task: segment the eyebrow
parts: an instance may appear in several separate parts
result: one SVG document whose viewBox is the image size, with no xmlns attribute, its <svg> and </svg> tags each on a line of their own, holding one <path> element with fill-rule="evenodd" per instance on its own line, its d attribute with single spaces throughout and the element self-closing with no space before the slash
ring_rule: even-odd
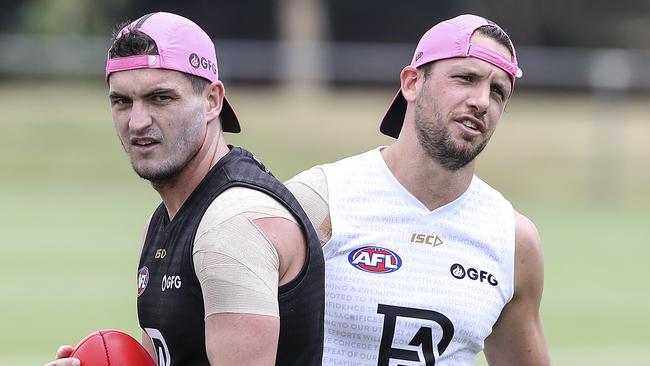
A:
<svg viewBox="0 0 650 366">
<path fill-rule="evenodd" d="M 111 99 L 128 98 L 130 98 L 124 94 L 115 91 L 111 91 L 109 94 L 109 98 Z"/>
<path fill-rule="evenodd" d="M 157 88 L 148 92 L 143 96 L 145 97 L 149 97 L 161 94 L 165 94 L 170 93 L 176 94 L 177 93 L 175 89 L 171 88 Z"/>
<path fill-rule="evenodd" d="M 506 82 L 499 77 L 496 77 L 491 83 L 492 86 L 496 86 L 502 90 L 506 97 L 511 93 L 512 90 L 510 80 L 508 77 L 508 82 Z M 481 73 L 474 68 L 469 66 L 461 66 L 457 69 L 452 69 L 452 73 L 458 72 L 462 73 L 476 77 L 481 77 Z"/>
<path fill-rule="evenodd" d="M 170 93 L 176 93 L 176 90 L 172 88 L 157 88 L 150 91 L 145 94 L 144 95 L 145 98 L 161 94 Z M 109 93 L 109 98 L 113 99 L 122 98 L 126 98 L 130 99 L 130 97 L 122 93 L 114 91 L 113 91 Z"/>
</svg>

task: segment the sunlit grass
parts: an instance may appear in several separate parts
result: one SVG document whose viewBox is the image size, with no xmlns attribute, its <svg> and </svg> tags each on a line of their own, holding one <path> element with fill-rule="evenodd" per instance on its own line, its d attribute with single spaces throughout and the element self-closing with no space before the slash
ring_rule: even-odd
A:
<svg viewBox="0 0 650 366">
<path fill-rule="evenodd" d="M 145 220 L 159 200 L 154 190 L 132 173 L 113 130 L 103 84 L 0 84 L 0 200 L 2 300 L 0 304 L 0 365 L 39 365 L 51 358 L 59 343 L 74 343 L 96 328 L 115 327 L 139 337 L 135 308 L 135 277 L 140 237 Z M 589 96 L 524 94 L 513 99 L 491 143 L 478 163 L 480 175 L 514 202 L 515 207 L 535 221 L 543 239 L 546 268 L 546 285 L 543 306 L 546 333 L 555 365 L 641 365 L 649 358 L 650 298 L 646 278 L 650 231 L 650 182 L 649 105 L 641 98 L 633 98 L 615 108 L 625 111 L 615 120 L 604 120 L 602 111 Z M 394 90 L 343 90 L 324 95 L 288 96 L 274 90 L 229 89 L 230 97 L 242 121 L 243 134 L 229 137 L 230 142 L 253 150 L 281 180 L 315 164 L 331 161 L 392 141 L 378 134 L 377 127 Z"/>
</svg>

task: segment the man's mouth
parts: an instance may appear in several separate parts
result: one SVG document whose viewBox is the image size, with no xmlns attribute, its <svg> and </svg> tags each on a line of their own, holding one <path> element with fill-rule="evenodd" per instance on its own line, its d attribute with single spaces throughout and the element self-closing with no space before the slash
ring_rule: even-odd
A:
<svg viewBox="0 0 650 366">
<path fill-rule="evenodd" d="M 476 124 L 471 121 L 467 120 L 463 120 L 461 123 L 465 126 L 474 130 L 479 130 Z"/>
</svg>

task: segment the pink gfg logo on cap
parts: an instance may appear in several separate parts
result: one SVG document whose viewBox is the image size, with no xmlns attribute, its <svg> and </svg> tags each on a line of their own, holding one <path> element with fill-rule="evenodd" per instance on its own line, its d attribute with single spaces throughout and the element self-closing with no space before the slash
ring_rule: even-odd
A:
<svg viewBox="0 0 650 366">
<path fill-rule="evenodd" d="M 189 62 L 192 67 L 196 69 L 198 69 L 200 66 L 200 60 L 199 56 L 195 53 L 191 53 L 189 57 Z"/>
<path fill-rule="evenodd" d="M 201 68 L 211 71 L 212 73 L 216 75 L 217 71 L 216 64 L 210 60 L 204 57 L 201 57 L 195 53 L 191 53 L 189 57 L 189 61 L 191 66 L 196 69 Z"/>
</svg>

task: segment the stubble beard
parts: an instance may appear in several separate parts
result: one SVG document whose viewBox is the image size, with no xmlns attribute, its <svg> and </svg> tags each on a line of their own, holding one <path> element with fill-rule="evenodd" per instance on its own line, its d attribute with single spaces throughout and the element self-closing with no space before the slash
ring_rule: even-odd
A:
<svg viewBox="0 0 650 366">
<path fill-rule="evenodd" d="M 188 124 L 187 129 L 182 130 L 173 142 L 171 142 L 169 149 L 169 155 L 161 161 L 153 164 L 145 164 L 139 165 L 131 158 L 132 167 L 138 176 L 149 181 L 155 186 L 160 186 L 172 184 L 189 163 L 197 154 L 201 148 L 202 143 L 201 128 L 201 116 L 194 114 L 192 123 Z"/>
<path fill-rule="evenodd" d="M 457 171 L 464 167 L 475 159 L 483 150 L 489 141 L 491 136 L 486 137 L 477 147 L 464 147 L 454 142 L 450 134 L 448 127 L 449 122 L 444 120 L 435 103 L 430 97 L 429 99 L 433 105 L 434 114 L 426 113 L 427 108 L 423 105 L 422 100 L 428 97 L 425 95 L 416 102 L 415 116 L 415 127 L 419 142 L 427 154 L 436 162 L 449 171 Z M 464 139 L 469 143 L 470 139 Z"/>
</svg>

